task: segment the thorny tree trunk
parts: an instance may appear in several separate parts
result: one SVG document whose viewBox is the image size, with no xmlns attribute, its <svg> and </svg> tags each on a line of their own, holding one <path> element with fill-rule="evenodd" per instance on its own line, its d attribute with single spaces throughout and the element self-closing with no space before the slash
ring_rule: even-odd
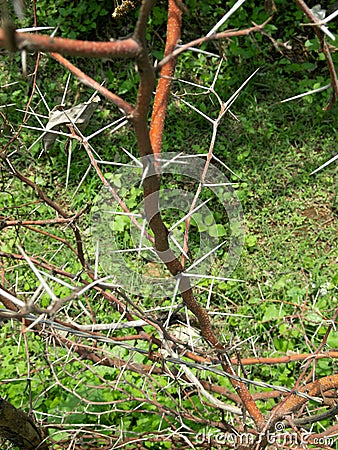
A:
<svg viewBox="0 0 338 450">
<path fill-rule="evenodd" d="M 39 50 L 45 51 L 75 74 L 81 81 L 95 89 L 122 109 L 133 125 L 140 153 L 146 165 L 149 156 L 160 153 L 164 121 L 170 87 L 170 78 L 174 72 L 174 61 L 179 52 L 183 52 L 185 47 L 174 49 L 180 34 L 181 18 L 180 2 L 173 0 L 169 1 L 168 42 L 164 59 L 157 67 L 163 69 L 155 101 L 150 134 L 148 127 L 148 115 L 156 79 L 156 71 L 149 60 L 145 37 L 148 18 L 153 4 L 153 0 L 143 0 L 138 22 L 134 33 L 131 38 L 109 42 L 88 42 L 22 33 L 16 33 L 14 29 L 3 27 L 0 31 L 0 46 L 4 46 L 11 50 Z M 140 73 L 140 82 L 136 106 L 131 105 L 90 78 L 57 53 L 91 57 L 114 57 L 135 59 Z M 273 427 L 277 420 L 294 410 L 305 401 L 295 394 L 288 396 L 273 412 L 268 420 L 264 417 L 245 383 L 238 379 L 232 365 L 224 358 L 220 358 L 222 365 L 238 395 L 238 399 L 242 404 L 243 410 L 248 412 L 256 424 L 256 428 L 263 436 L 262 440 L 257 439 L 253 449 L 263 448 L 268 444 L 264 435 Z M 173 276 L 179 275 L 184 269 L 177 258 L 170 252 L 167 231 L 157 206 L 157 202 L 161 179 L 153 160 L 149 158 L 152 163 L 151 174 L 144 182 L 145 211 L 154 234 L 156 250 Z M 0 398 L 0 436 L 9 440 L 23 450 L 41 449 L 48 450 L 42 434 L 29 416 L 6 401 Z M 203 337 L 221 356 L 226 351 L 214 332 L 207 312 L 197 301 L 189 285 L 182 292 L 184 303 L 199 320 Z M 197 45 L 208 40 L 243 35 L 260 30 L 263 26 L 256 26 L 246 30 L 220 33 L 193 41 Z M 311 386 L 310 393 L 314 395 L 329 389 L 336 389 L 338 382 L 335 375 Z M 337 78 L 332 68 L 331 75 L 335 101 L 338 90 Z M 49 201 L 39 189 L 39 196 L 57 211 L 57 205 Z M 304 12 L 310 14 L 302 0 L 296 0 Z M 21 176 L 22 180 L 32 187 L 34 183 Z M 327 49 L 326 55 L 329 67 L 332 67 Z M 87 267 L 84 258 L 79 257 L 83 267 Z M 0 155 L 5 161 L 5 150 Z M 79 246 L 78 255 L 84 254 Z M 60 211 L 62 217 L 68 218 Z M 240 449 L 248 448 L 244 445 Z"/>
</svg>

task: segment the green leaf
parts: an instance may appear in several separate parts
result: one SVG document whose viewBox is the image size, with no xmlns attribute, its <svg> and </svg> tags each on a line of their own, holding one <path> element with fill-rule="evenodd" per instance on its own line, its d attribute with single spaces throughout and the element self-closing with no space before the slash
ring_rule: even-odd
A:
<svg viewBox="0 0 338 450">
<path fill-rule="evenodd" d="M 331 332 L 327 340 L 327 344 L 331 347 L 334 348 L 338 348 L 338 331 L 331 331 Z"/>
<path fill-rule="evenodd" d="M 227 232 L 223 225 L 221 224 L 215 224 L 208 228 L 208 232 L 211 237 L 221 237 L 227 234 Z"/>
<path fill-rule="evenodd" d="M 283 308 L 278 308 L 274 305 L 271 305 L 266 308 L 262 321 L 265 322 L 267 321 L 279 319 L 285 315 L 285 313 L 283 310 Z"/>
<path fill-rule="evenodd" d="M 252 248 L 256 246 L 257 242 L 257 237 L 254 235 L 250 235 L 246 237 L 246 243 L 247 247 Z"/>
</svg>

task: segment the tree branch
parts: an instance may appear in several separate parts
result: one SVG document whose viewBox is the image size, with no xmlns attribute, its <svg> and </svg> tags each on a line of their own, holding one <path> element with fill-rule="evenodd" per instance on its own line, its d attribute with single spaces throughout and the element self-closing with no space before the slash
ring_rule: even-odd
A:
<svg viewBox="0 0 338 450">
<path fill-rule="evenodd" d="M 69 61 L 58 53 L 51 53 L 52 57 L 70 71 L 78 78 L 80 82 L 96 90 L 102 95 L 112 102 L 119 108 L 127 115 L 131 114 L 134 110 L 134 107 L 120 97 L 113 93 L 90 77 L 83 72 L 75 66 Z"/>
<path fill-rule="evenodd" d="M 15 49 L 33 51 L 55 52 L 70 56 L 78 56 L 94 58 L 105 58 L 109 57 L 122 58 L 135 58 L 138 54 L 140 49 L 138 44 L 133 38 L 117 40 L 110 42 L 85 41 L 54 37 L 20 32 L 15 32 L 13 36 L 9 36 L 7 30 L 0 28 L 0 46 L 12 50 L 13 44 L 9 41 L 14 39 Z"/>
<path fill-rule="evenodd" d="M 43 450 L 48 450 L 48 447 L 39 429 L 30 417 L 24 411 L 17 409 L 8 402 L 0 398 L 0 436 L 7 439 L 20 448 L 20 450 L 34 450 L 38 449 Z"/>
<path fill-rule="evenodd" d="M 171 78 L 174 74 L 176 62 L 176 58 L 171 58 L 166 65 L 163 66 L 160 73 L 161 77 L 158 83 L 155 96 L 152 114 L 150 132 L 150 138 L 154 154 L 160 153 L 162 145 L 163 131 L 171 84 Z M 174 51 L 181 34 L 182 11 L 177 5 L 176 0 L 169 0 L 168 9 L 167 34 L 166 45 L 164 55 L 165 57 L 169 55 Z"/>
<path fill-rule="evenodd" d="M 326 41 L 324 33 L 320 29 L 320 21 L 316 17 L 311 10 L 303 0 L 296 0 L 296 2 L 299 7 L 312 23 L 316 25 L 314 29 L 322 48 L 323 52 L 325 56 L 329 72 L 330 73 L 332 90 L 333 90 L 332 96 L 328 104 L 323 110 L 330 110 L 332 106 L 337 100 L 338 96 L 338 80 L 336 70 L 332 58 L 329 47 Z"/>
<path fill-rule="evenodd" d="M 242 30 L 230 31 L 226 31 L 207 36 L 193 40 L 186 44 L 182 45 L 176 49 L 170 54 L 162 59 L 157 66 L 157 70 L 162 69 L 163 66 L 167 64 L 170 59 L 175 58 L 180 54 L 185 51 L 189 49 L 189 47 L 199 46 L 206 42 L 234 37 L 241 36 L 245 36 L 251 33 L 256 32 L 260 32 L 264 27 L 271 19 L 273 17 L 269 17 L 264 23 L 260 25 L 256 25 L 253 27 Z"/>
</svg>

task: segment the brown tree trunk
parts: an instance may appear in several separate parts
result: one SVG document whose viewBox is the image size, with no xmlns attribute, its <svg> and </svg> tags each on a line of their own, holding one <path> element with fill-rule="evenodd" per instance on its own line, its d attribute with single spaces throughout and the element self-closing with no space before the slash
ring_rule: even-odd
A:
<svg viewBox="0 0 338 450">
<path fill-rule="evenodd" d="M 32 419 L 23 411 L 14 407 L 8 402 L 0 398 L 0 437 L 8 440 L 12 443 L 20 448 L 20 450 L 48 450 L 48 446 L 44 441 L 42 434 Z"/>
</svg>

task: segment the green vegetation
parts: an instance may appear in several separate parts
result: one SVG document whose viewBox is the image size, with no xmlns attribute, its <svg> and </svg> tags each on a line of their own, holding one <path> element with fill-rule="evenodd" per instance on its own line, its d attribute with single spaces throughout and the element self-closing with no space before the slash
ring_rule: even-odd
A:
<svg viewBox="0 0 338 450">
<path fill-rule="evenodd" d="M 330 111 L 324 110 L 330 94 L 326 91 L 282 104 L 282 100 L 328 84 L 331 79 L 313 30 L 298 24 L 305 21 L 301 12 L 291 2 L 281 1 L 276 16 L 266 27 L 264 32 L 202 46 L 204 50 L 220 54 L 224 59 L 215 87 L 217 93 L 225 102 L 256 68 L 261 68 L 230 109 L 238 120 L 228 113 L 219 128 L 214 154 L 234 172 L 225 174 L 233 182 L 245 214 L 246 238 L 240 260 L 231 277 L 242 281 L 216 282 L 209 296 L 209 280 L 200 281 L 196 288 L 198 300 L 216 314 L 214 322 L 222 339 L 239 348 L 241 357 L 290 355 L 315 352 L 322 342 L 338 306 L 338 278 L 337 219 L 338 215 L 337 168 L 335 162 L 314 175 L 310 174 L 337 153 L 337 104 Z M 168 385 L 168 380 L 154 374 L 152 389 L 144 393 L 144 375 L 134 372 L 123 373 L 111 365 L 97 365 L 74 353 L 71 357 L 63 335 L 50 328 L 44 339 L 32 331 L 25 333 L 26 323 L 5 319 L 0 329 L 0 395 L 17 407 L 34 410 L 39 419 L 55 426 L 48 431 L 56 442 L 55 449 L 67 448 L 67 429 L 99 429 L 95 446 L 104 448 L 112 431 L 117 435 L 124 429 L 124 437 L 145 437 L 145 448 L 170 449 L 170 442 L 158 442 L 157 437 L 176 425 L 177 405 L 187 412 L 186 426 L 197 433 L 205 429 L 205 424 L 196 422 L 187 413 L 191 411 L 216 422 L 220 419 L 219 410 L 205 405 L 195 393 L 179 401 L 187 386 Z M 20 56 L 1 52 L 0 60 L 0 151 L 5 151 L 12 164 L 71 216 L 97 199 L 102 186 L 80 144 L 72 144 L 70 167 L 66 171 L 71 147 L 66 137 L 59 137 L 53 149 L 46 154 L 38 140 L 41 131 L 20 126 L 31 94 L 36 55 L 27 54 L 27 79 L 20 72 Z M 74 255 L 75 241 L 71 226 L 34 227 L 51 234 L 42 234 L 20 225 L 20 221 L 55 219 L 55 213 L 34 191 L 13 175 L 3 160 L 0 164 L 0 221 L 17 220 L 17 226 L 0 227 L 1 252 L 19 255 L 18 244 L 29 256 L 78 276 L 77 286 L 81 286 L 81 279 L 90 282 Z M 59 26 L 59 34 L 72 38 L 101 39 L 124 37 L 132 31 L 137 9 L 118 21 L 111 18 L 111 2 L 67 2 L 58 0 L 51 4 L 43 0 L 37 3 L 38 25 Z M 213 128 L 205 119 L 179 101 L 180 96 L 214 119 L 219 114 L 214 94 L 176 81 L 172 90 L 175 94 L 169 106 L 162 152 L 207 153 Z M 48 122 L 47 102 L 50 109 L 61 103 L 68 73 L 46 55 L 41 55 L 36 83 L 41 92 L 33 95 L 28 113 L 34 112 L 25 123 L 32 128 Z M 136 98 L 138 76 L 129 62 L 73 59 L 89 75 L 130 102 Z M 0 266 L 5 288 L 29 299 L 36 292 L 39 308 L 51 306 L 50 296 L 37 292 L 39 281 L 23 260 L 9 258 L 2 254 Z M 121 319 L 115 307 L 105 299 L 95 302 L 96 293 L 64 305 L 60 321 L 81 319 L 81 325 L 112 323 Z M 93 138 L 91 144 L 103 160 L 124 164 L 131 161 L 122 148 L 139 157 L 131 127 L 127 126 L 112 134 L 109 129 Z M 175 77 L 205 86 L 211 86 L 220 58 L 186 52 L 179 57 Z M 207 32 L 223 13 L 223 1 L 199 2 L 188 0 L 187 9 L 197 12 L 185 17 L 183 42 Z M 250 379 L 292 389 L 300 374 L 304 361 L 284 364 L 250 366 Z M 149 29 L 149 45 L 154 59 L 162 57 L 165 28 L 165 6 L 160 2 L 154 10 Z M 150 345 L 136 339 L 132 342 L 142 351 L 134 354 L 108 340 L 102 348 L 102 356 L 146 364 Z M 243 28 L 267 19 L 264 8 L 249 0 L 231 19 L 228 28 Z M 120 117 L 116 107 L 103 98 L 86 131 L 87 136 Z M 71 77 L 66 98 L 66 107 L 87 101 L 94 92 Z M 85 255 L 93 266 L 95 256 L 90 237 L 91 211 L 89 206 L 80 223 L 85 245 Z M 320 359 L 311 366 L 317 378 L 337 373 L 337 359 Z M 126 217 L 121 217 L 114 225 L 120 243 L 127 247 L 134 245 Z M 70 279 L 59 274 L 63 285 L 47 278 L 56 296 L 65 297 L 71 293 Z M 132 299 L 145 309 L 170 306 L 172 300 L 165 296 L 156 306 L 152 296 Z M 324 344 L 327 350 L 338 349 L 338 331 L 334 327 Z M 215 374 L 200 374 L 201 378 L 231 388 L 230 381 Z M 136 188 L 129 194 L 129 208 L 141 200 Z M 157 413 L 157 403 L 166 406 L 168 415 L 164 421 Z M 192 230 L 192 250 L 199 245 L 196 222 Z M 258 406 L 268 412 L 276 402 L 271 398 Z M 219 235 L 228 233 L 226 221 L 219 217 Z M 113 178 L 111 166 L 101 166 L 104 175 Z M 114 332 L 121 339 L 130 334 L 130 329 Z M 168 177 L 165 187 L 173 188 L 175 183 Z M 28 9 L 24 25 L 30 24 L 31 13 Z M 157 337 L 157 331 L 151 326 L 145 329 Z M 84 338 L 83 345 L 92 346 L 92 341 Z M 187 188 L 186 180 L 181 179 L 178 184 Z M 336 51 L 332 56 L 337 67 L 338 60 Z M 329 427 L 332 418 L 321 423 Z M 323 430 L 320 424 L 311 431 Z M 220 252 L 216 255 L 221 259 L 226 253 Z"/>
</svg>

